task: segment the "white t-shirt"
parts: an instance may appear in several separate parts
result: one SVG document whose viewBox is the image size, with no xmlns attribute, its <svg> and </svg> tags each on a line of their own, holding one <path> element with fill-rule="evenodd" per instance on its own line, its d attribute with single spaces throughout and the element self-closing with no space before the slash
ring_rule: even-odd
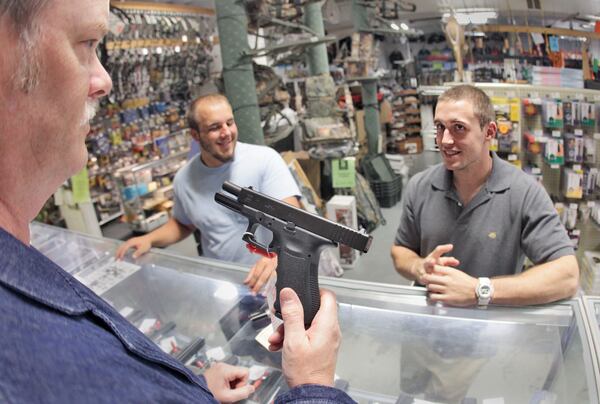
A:
<svg viewBox="0 0 600 404">
<path fill-rule="evenodd" d="M 294 196 L 300 196 L 300 191 L 287 166 L 279 154 L 273 148 L 237 142 L 233 160 L 215 168 L 207 167 L 201 160 L 199 154 L 192 158 L 176 175 L 174 181 L 175 203 L 172 216 L 181 224 L 192 225 L 200 230 L 203 252 L 206 257 L 250 265 L 254 264 L 260 256 L 250 253 L 241 239 L 248 225 L 247 218 L 215 202 L 214 197 L 215 193 L 222 190 L 222 184 L 226 181 L 230 181 L 239 186 L 246 187 L 251 186 L 256 190 L 277 199 L 282 199 Z M 257 239 L 268 244 L 272 238 L 266 229 L 261 229 L 257 233 Z"/>
</svg>

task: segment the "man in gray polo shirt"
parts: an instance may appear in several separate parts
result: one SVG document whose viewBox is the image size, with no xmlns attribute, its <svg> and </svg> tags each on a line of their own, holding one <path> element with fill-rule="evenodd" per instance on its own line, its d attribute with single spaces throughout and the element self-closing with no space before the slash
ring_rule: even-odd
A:
<svg viewBox="0 0 600 404">
<path fill-rule="evenodd" d="M 392 251 L 392 257 L 396 270 L 405 277 L 427 287 L 431 300 L 458 306 L 497 304 L 518 305 L 542 304 L 574 296 L 578 286 L 579 270 L 572 245 L 547 193 L 536 181 L 516 167 L 504 161 L 489 150 L 490 142 L 496 134 L 497 128 L 493 106 L 485 93 L 473 86 L 461 85 L 448 90 L 439 97 L 435 113 L 436 139 L 444 162 L 415 175 L 409 182 L 404 197 L 400 223 Z M 533 262 L 535 266 L 522 272 L 525 255 Z"/>
</svg>

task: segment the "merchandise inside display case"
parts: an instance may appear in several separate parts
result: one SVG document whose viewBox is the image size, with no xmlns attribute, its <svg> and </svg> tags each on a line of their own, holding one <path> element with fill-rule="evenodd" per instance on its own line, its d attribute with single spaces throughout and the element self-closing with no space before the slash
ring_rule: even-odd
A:
<svg viewBox="0 0 600 404">
<path fill-rule="evenodd" d="M 336 385 L 360 403 L 411 403 L 420 401 L 449 403 L 462 402 L 550 403 L 598 403 L 598 360 L 588 327 L 588 319 L 581 298 L 550 305 L 524 308 L 491 307 L 487 309 L 446 307 L 428 303 L 423 289 L 331 278 L 320 278 L 321 286 L 335 291 L 339 304 L 339 317 L 343 338 L 338 358 Z M 287 388 L 281 372 L 281 354 L 267 351 L 256 339 L 265 327 L 270 327 L 269 318 L 263 314 L 267 306 L 264 298 L 252 295 L 242 283 L 248 268 L 211 260 L 179 257 L 160 250 L 153 250 L 135 262 L 115 262 L 116 241 L 91 237 L 34 222 L 31 227 L 33 245 L 98 293 L 166 352 L 176 357 L 199 374 L 217 360 L 250 368 L 251 380 L 257 391 L 248 402 L 267 403 Z"/>
</svg>

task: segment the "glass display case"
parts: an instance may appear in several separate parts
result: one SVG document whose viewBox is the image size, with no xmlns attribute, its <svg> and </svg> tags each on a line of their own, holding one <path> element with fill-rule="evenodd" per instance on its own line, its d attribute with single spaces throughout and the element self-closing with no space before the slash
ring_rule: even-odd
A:
<svg viewBox="0 0 600 404">
<path fill-rule="evenodd" d="M 490 307 L 486 309 L 447 307 L 427 302 L 424 289 L 320 277 L 321 286 L 335 291 L 339 304 L 339 317 L 343 340 L 338 357 L 336 385 L 360 403 L 598 403 L 600 377 L 590 321 L 582 299 L 578 298 L 555 304 L 524 308 Z M 270 353 L 256 339 L 269 324 L 269 317 L 262 315 L 267 306 L 264 298 L 251 295 L 242 282 L 249 268 L 207 259 L 195 259 L 177 256 L 161 250 L 153 250 L 134 262 L 115 262 L 114 255 L 118 242 L 86 236 L 62 229 L 34 223 L 31 227 L 33 245 L 103 297 L 166 352 L 178 358 L 196 372 L 201 372 L 215 360 L 249 367 L 256 393 L 247 402 L 267 403 L 287 388 L 280 369 L 281 353 Z"/>
<path fill-rule="evenodd" d="M 173 187 L 172 182 L 177 170 L 187 162 L 189 147 L 188 147 L 160 159 L 119 169 L 115 174 L 116 181 L 120 190 L 126 220 L 134 231 L 143 232 L 149 232 L 166 223 L 173 205 Z"/>
</svg>

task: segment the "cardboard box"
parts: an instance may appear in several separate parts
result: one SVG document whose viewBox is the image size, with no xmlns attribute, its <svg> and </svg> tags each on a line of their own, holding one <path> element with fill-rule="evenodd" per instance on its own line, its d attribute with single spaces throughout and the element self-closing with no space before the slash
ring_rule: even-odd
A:
<svg viewBox="0 0 600 404">
<path fill-rule="evenodd" d="M 328 219 L 340 224 L 358 230 L 358 223 L 356 205 L 356 200 L 354 196 L 349 196 L 335 195 L 326 204 L 327 217 Z M 359 256 L 357 251 L 350 247 L 340 244 L 337 250 L 339 255 L 340 264 L 346 269 L 350 269 L 355 266 Z"/>
<path fill-rule="evenodd" d="M 396 148 L 398 153 L 403 154 L 417 154 L 422 153 L 423 149 L 423 142 L 421 136 L 417 136 L 413 137 L 408 137 L 402 140 L 396 141 Z"/>
<path fill-rule="evenodd" d="M 322 209 L 323 205 L 322 201 L 317 190 L 320 189 L 320 162 L 310 159 L 307 152 L 284 152 L 282 156 L 299 187 L 302 194 L 302 202 L 307 210 L 312 213 L 318 213 L 318 210 Z"/>
</svg>

